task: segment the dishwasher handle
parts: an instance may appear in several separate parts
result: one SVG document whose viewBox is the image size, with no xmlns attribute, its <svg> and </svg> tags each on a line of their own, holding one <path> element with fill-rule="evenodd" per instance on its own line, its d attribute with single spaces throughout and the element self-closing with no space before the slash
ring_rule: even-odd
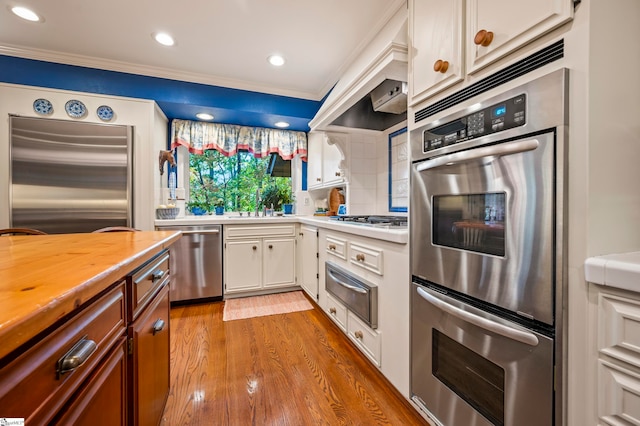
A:
<svg viewBox="0 0 640 426">
<path fill-rule="evenodd" d="M 180 231 L 184 234 L 219 234 L 221 230 L 217 229 L 213 229 L 211 230 L 182 230 Z"/>
</svg>

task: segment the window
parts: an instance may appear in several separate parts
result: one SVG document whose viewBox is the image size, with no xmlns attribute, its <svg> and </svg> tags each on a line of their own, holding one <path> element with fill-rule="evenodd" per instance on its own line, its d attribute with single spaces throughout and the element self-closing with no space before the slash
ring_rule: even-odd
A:
<svg viewBox="0 0 640 426">
<path fill-rule="evenodd" d="M 189 207 L 201 207 L 209 211 L 213 211 L 213 206 L 222 205 L 226 211 L 255 211 L 257 191 L 260 190 L 260 200 L 258 200 L 258 209 L 265 207 L 270 208 L 272 203 L 276 210 L 280 210 L 282 204 L 292 202 L 291 177 L 272 177 L 267 174 L 270 157 L 256 158 L 249 151 L 238 151 L 237 155 L 227 157 L 214 150 L 208 150 L 201 154 L 191 153 L 189 157 L 190 174 L 189 179 Z"/>
</svg>

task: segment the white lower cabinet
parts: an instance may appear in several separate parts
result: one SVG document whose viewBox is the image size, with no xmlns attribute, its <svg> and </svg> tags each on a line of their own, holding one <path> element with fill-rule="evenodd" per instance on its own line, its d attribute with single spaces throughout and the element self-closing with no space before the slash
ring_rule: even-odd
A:
<svg viewBox="0 0 640 426">
<path fill-rule="evenodd" d="M 347 330 L 347 310 L 345 306 L 340 302 L 335 299 L 330 293 L 326 295 L 327 302 L 324 308 L 324 310 L 328 313 L 330 318 L 337 324 L 339 328 L 346 332 Z"/>
<path fill-rule="evenodd" d="M 351 311 L 347 311 L 347 334 L 349 337 L 371 361 L 379 367 L 381 366 L 381 335 L 379 331 L 370 328 Z"/>
<path fill-rule="evenodd" d="M 306 225 L 301 225 L 300 227 L 298 244 L 300 269 L 298 275 L 300 284 L 303 289 L 313 300 L 318 301 L 318 232 L 317 228 Z"/>
<path fill-rule="evenodd" d="M 256 290 L 262 288 L 262 245 L 260 239 L 250 240 L 227 241 L 225 244 L 225 293 L 231 293 L 241 291 Z"/>
<path fill-rule="evenodd" d="M 640 425 L 640 294 L 591 284 L 591 290 L 595 292 L 597 302 L 595 316 L 597 327 L 597 408 L 598 424 L 607 425 Z"/>
<path fill-rule="evenodd" d="M 263 287 L 268 288 L 279 287 L 295 285 L 296 281 L 295 266 L 295 251 L 296 243 L 295 238 L 289 237 L 274 239 L 263 239 L 263 260 L 264 274 Z"/>
<path fill-rule="evenodd" d="M 276 288 L 296 286 L 296 253 L 295 224 L 273 226 L 263 225 L 259 226 L 251 225 L 229 225 L 225 226 L 224 262 L 225 294 L 262 291 Z"/>
</svg>

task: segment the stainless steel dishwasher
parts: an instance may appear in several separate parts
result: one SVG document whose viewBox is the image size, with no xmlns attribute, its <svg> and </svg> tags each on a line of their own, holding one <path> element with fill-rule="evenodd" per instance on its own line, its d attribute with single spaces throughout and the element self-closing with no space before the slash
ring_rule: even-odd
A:
<svg viewBox="0 0 640 426">
<path fill-rule="evenodd" d="M 178 230 L 182 232 L 182 237 L 170 247 L 170 264 L 171 284 L 170 299 L 172 304 L 210 300 L 222 300 L 222 283 L 223 279 L 222 262 L 222 225 L 214 225 L 188 226 L 168 226 L 156 227 L 160 230 Z"/>
</svg>

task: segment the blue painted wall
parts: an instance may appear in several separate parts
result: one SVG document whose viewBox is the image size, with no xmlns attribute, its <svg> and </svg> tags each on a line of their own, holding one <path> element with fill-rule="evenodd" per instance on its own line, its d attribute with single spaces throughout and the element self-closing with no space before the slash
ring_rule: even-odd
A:
<svg viewBox="0 0 640 426">
<path fill-rule="evenodd" d="M 102 94 L 155 100 L 168 118 L 195 119 L 195 112 L 209 112 L 215 116 L 215 122 L 272 128 L 275 121 L 283 120 L 290 123 L 289 130 L 309 131 L 308 122 L 314 117 L 323 102 L 241 90 L 148 76 L 83 67 L 0 55 L 0 82 Z"/>
</svg>

